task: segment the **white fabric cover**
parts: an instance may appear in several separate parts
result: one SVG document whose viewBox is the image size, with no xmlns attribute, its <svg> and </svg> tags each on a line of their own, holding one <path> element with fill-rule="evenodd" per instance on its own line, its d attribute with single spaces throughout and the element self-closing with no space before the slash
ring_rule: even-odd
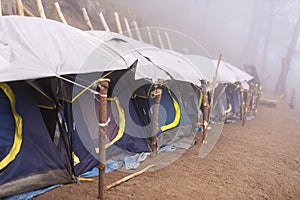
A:
<svg viewBox="0 0 300 200">
<path fill-rule="evenodd" d="M 39 18 L 14 16 L 6 16 L 0 18 L 0 82 L 31 79 L 54 76 L 66 74 L 73 74 L 94 72 L 118 69 L 125 69 L 133 63 L 127 63 L 122 59 L 118 59 L 118 63 L 114 61 L 121 56 L 104 44 L 102 40 L 80 30 L 56 21 Z"/>
</svg>

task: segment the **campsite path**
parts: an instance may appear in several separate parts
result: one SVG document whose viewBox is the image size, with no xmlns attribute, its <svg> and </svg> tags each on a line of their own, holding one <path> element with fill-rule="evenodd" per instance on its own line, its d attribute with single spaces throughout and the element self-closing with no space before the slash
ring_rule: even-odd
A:
<svg viewBox="0 0 300 200">
<path fill-rule="evenodd" d="M 289 109 L 286 105 L 279 103 L 278 108 L 261 107 L 257 117 L 251 121 L 247 121 L 246 126 L 241 126 L 240 122 L 233 124 L 225 125 L 223 132 L 217 144 L 210 154 L 203 159 L 198 158 L 199 144 L 190 149 L 176 161 L 169 166 L 160 170 L 153 172 L 148 172 L 106 192 L 107 199 L 300 199 L 300 115 Z M 69 184 L 49 192 L 37 198 L 38 200 L 49 199 L 96 199 L 97 195 L 97 181 L 95 178 L 93 182 L 85 182 L 79 185 L 73 184 Z M 119 171 L 107 174 L 107 182 L 111 183 L 129 174 L 127 173 Z"/>
</svg>

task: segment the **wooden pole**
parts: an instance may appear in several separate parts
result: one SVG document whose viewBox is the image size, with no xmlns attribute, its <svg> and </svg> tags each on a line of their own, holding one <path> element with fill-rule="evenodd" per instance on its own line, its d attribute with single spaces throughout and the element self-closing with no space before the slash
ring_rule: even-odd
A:
<svg viewBox="0 0 300 200">
<path fill-rule="evenodd" d="M 128 21 L 126 17 L 124 19 L 125 26 L 129 37 L 133 38 L 133 37 Z"/>
<path fill-rule="evenodd" d="M 207 126 L 207 129 L 205 133 L 203 133 L 203 143 L 206 143 L 205 139 L 206 137 L 206 135 L 208 131 L 208 127 L 210 119 L 210 118 L 212 111 L 214 99 L 214 94 L 217 82 L 218 73 L 220 64 L 222 58 L 222 54 L 220 54 L 219 57 L 216 69 L 215 74 L 213 81 L 213 86 L 211 94 L 211 100 L 210 104 L 208 108 L 210 109 L 208 115 L 208 117 L 207 124 L 203 126 Z"/>
<path fill-rule="evenodd" d="M 240 106 L 240 120 L 243 120 L 245 107 L 245 101 L 244 97 L 245 99 L 244 94 L 245 91 L 243 87 L 241 87 L 240 90 L 240 101 L 241 99 Z"/>
<path fill-rule="evenodd" d="M 55 2 L 54 4 L 60 19 L 62 23 L 67 24 L 68 24 L 61 10 L 60 6 L 58 2 Z"/>
<path fill-rule="evenodd" d="M 159 79 L 157 83 L 154 86 L 155 89 L 154 90 L 152 94 L 152 96 L 154 99 L 154 106 L 152 118 L 152 132 L 150 140 L 150 145 L 151 153 L 156 153 L 157 141 L 158 120 L 159 114 L 159 109 L 161 98 L 162 93 L 162 89 L 161 87 L 163 83 L 163 80 Z"/>
<path fill-rule="evenodd" d="M 140 32 L 136 21 L 134 21 L 132 22 L 137 35 L 139 41 L 143 41 L 142 38 L 141 33 Z"/>
<path fill-rule="evenodd" d="M 153 45 L 154 45 L 153 39 L 152 36 L 151 31 L 149 27 L 146 27 L 147 33 L 149 40 L 150 44 Z"/>
<path fill-rule="evenodd" d="M 121 25 L 119 16 L 118 12 L 114 12 L 115 20 L 117 27 L 118 32 L 119 34 L 123 34 L 122 28 Z"/>
<path fill-rule="evenodd" d="M 99 116 L 99 159 L 98 166 L 99 172 L 98 181 L 99 179 L 98 186 L 98 199 L 104 200 L 104 192 L 105 188 L 104 184 L 106 164 L 106 152 L 105 148 L 106 140 L 107 118 L 107 96 L 110 79 L 100 79 L 99 82 L 100 103 Z"/>
<path fill-rule="evenodd" d="M 2 16 L 2 0 L 0 0 L 0 16 Z"/>
<path fill-rule="evenodd" d="M 295 88 L 293 88 L 291 94 L 291 96 L 289 105 L 291 109 L 294 109 L 295 103 L 295 95 L 296 93 Z"/>
<path fill-rule="evenodd" d="M 99 15 L 100 19 L 104 29 L 106 29 L 104 30 L 110 32 L 109 26 L 107 25 L 106 21 L 102 12 L 100 12 Z"/>
<path fill-rule="evenodd" d="M 94 30 L 94 29 L 91 22 L 87 12 L 85 8 L 82 8 L 83 18 L 84 16 L 84 21 L 85 21 L 87 25 L 90 30 Z"/>
<path fill-rule="evenodd" d="M 244 114 L 242 123 L 243 127 L 245 125 L 247 113 L 248 113 L 250 109 L 250 105 L 252 97 L 253 91 L 252 92 L 254 85 L 252 82 L 249 87 L 248 94 L 247 92 L 247 97 L 246 101 Z"/>
<path fill-rule="evenodd" d="M 37 7 L 38 11 L 40 17 L 46 19 L 46 17 L 42 3 L 42 1 L 40 0 L 36 0 Z"/>
<path fill-rule="evenodd" d="M 165 49 L 164 48 L 163 42 L 161 37 L 160 32 L 161 31 L 157 30 L 157 36 L 159 43 L 161 49 Z"/>
<path fill-rule="evenodd" d="M 203 99 L 202 103 L 203 107 L 203 127 L 202 142 L 204 142 L 204 140 L 208 131 L 209 119 L 209 107 L 210 107 L 208 99 L 207 82 L 205 79 L 203 82 L 203 88 L 202 93 Z"/>
<path fill-rule="evenodd" d="M 214 78 L 213 79 L 213 86 L 211 96 L 210 110 L 211 108 L 210 113 L 211 113 L 213 107 L 214 99 L 214 94 L 217 82 L 218 73 L 222 57 L 222 54 L 220 54 L 218 60 L 216 69 Z"/>
<path fill-rule="evenodd" d="M 169 37 L 168 32 L 165 32 L 165 35 L 167 42 L 168 45 L 170 50 L 173 50 L 173 48 Z"/>
<path fill-rule="evenodd" d="M 263 93 L 263 89 L 260 85 L 260 87 L 258 87 L 258 90 L 256 102 L 254 116 L 255 116 L 258 111 L 258 107 L 261 97 Z"/>
<path fill-rule="evenodd" d="M 35 17 L 35 15 L 28 9 L 24 6 L 23 7 L 25 14 L 29 15 L 27 16 Z"/>
<path fill-rule="evenodd" d="M 150 165 L 148 166 L 142 170 L 139 171 L 125 177 L 105 187 L 105 189 L 106 191 L 111 189 L 112 188 L 117 186 L 131 179 L 140 175 L 145 172 L 152 167 L 154 167 L 154 165 Z"/>
<path fill-rule="evenodd" d="M 16 0 L 17 8 L 18 15 L 23 16 L 24 16 L 24 13 L 23 4 L 22 0 Z"/>
</svg>

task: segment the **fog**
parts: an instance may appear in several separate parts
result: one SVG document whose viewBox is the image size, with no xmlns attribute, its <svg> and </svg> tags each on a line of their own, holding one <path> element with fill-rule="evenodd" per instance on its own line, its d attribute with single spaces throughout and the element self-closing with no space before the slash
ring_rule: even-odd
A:
<svg viewBox="0 0 300 200">
<path fill-rule="evenodd" d="M 275 86 L 279 76 L 281 68 L 281 59 L 286 56 L 297 19 L 300 12 L 300 0 L 196 0 L 153 0 L 149 1 L 143 0 L 126 0 L 124 3 L 130 7 L 137 17 L 137 21 L 141 25 L 167 28 L 179 31 L 192 37 L 205 47 L 212 57 L 216 59 L 219 54 L 223 52 L 223 59 L 231 63 L 241 67 L 245 64 L 252 64 L 256 66 L 262 80 L 265 90 L 274 91 Z M 292 60 L 288 76 L 286 97 L 288 102 L 290 96 L 291 88 L 296 88 L 296 108 L 300 111 L 300 78 L 296 77 L 300 75 L 300 62 L 299 39 L 298 44 Z M 262 66 L 266 66 L 264 72 Z"/>
</svg>

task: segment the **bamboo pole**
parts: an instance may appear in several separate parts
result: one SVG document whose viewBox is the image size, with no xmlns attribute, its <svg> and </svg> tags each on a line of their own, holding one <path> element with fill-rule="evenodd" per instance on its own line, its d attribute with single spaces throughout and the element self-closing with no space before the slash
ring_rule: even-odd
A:
<svg viewBox="0 0 300 200">
<path fill-rule="evenodd" d="M 163 42 L 161 37 L 160 32 L 161 31 L 157 30 L 157 35 L 160 46 L 161 49 L 165 49 L 164 48 Z"/>
<path fill-rule="evenodd" d="M 24 13 L 23 4 L 22 0 L 16 0 L 17 8 L 18 15 L 23 16 L 24 16 Z"/>
<path fill-rule="evenodd" d="M 87 12 L 86 9 L 87 8 L 82 8 L 83 18 L 84 16 L 84 21 L 85 21 L 87 25 L 90 30 L 94 30 L 94 29 L 91 22 Z"/>
<path fill-rule="evenodd" d="M 67 24 L 68 24 L 61 10 L 60 6 L 58 2 L 55 2 L 54 4 L 60 19 L 62 23 Z"/>
<path fill-rule="evenodd" d="M 204 132 L 203 134 L 203 142 L 201 143 L 207 143 L 207 141 L 205 141 L 206 135 L 208 131 L 208 127 L 210 119 L 210 115 L 212 112 L 213 105 L 214 101 L 214 94 L 217 82 L 218 73 L 220 64 L 222 58 L 222 54 L 220 54 L 218 60 L 216 69 L 215 74 L 213 81 L 213 86 L 211 94 L 211 101 L 209 107 L 210 110 L 209 111 L 208 117 L 207 124 L 203 126 L 207 126 L 207 130 L 204 135 Z"/>
<path fill-rule="evenodd" d="M 154 45 L 153 39 L 152 36 L 151 31 L 149 27 L 146 27 L 147 32 L 150 44 L 153 45 Z"/>
<path fill-rule="evenodd" d="M 139 28 L 136 21 L 134 21 L 132 22 L 137 35 L 139 41 L 143 41 L 142 38 L 141 34 L 139 30 Z"/>
<path fill-rule="evenodd" d="M 42 1 L 40 0 L 36 0 L 36 3 L 38 11 L 40 17 L 46 19 L 46 17 L 42 3 Z"/>
<path fill-rule="evenodd" d="M 111 189 L 112 188 L 117 186 L 131 179 L 140 175 L 145 172 L 152 167 L 154 167 L 154 165 L 150 165 L 145 168 L 139 171 L 125 177 L 105 187 L 105 189 L 106 191 Z"/>
<path fill-rule="evenodd" d="M 173 50 L 173 48 L 169 37 L 168 32 L 165 32 L 165 35 L 167 42 L 168 45 L 170 50 Z"/>
<path fill-rule="evenodd" d="M 24 6 L 23 7 L 25 14 L 27 14 L 27 15 L 32 17 L 36 17 L 31 11 Z"/>
<path fill-rule="evenodd" d="M 150 145 L 151 153 L 156 153 L 157 141 L 158 120 L 159 114 L 159 109 L 162 93 L 162 89 L 161 87 L 163 83 L 163 79 L 159 79 L 157 83 L 155 83 L 154 88 L 155 88 L 153 92 L 152 91 L 152 96 L 154 99 L 154 106 L 152 118 L 152 132 L 150 140 Z"/>
<path fill-rule="evenodd" d="M 128 21 L 126 17 L 124 19 L 125 26 L 129 37 L 133 38 L 133 37 Z"/>
<path fill-rule="evenodd" d="M 250 109 L 250 105 L 252 97 L 253 91 L 252 92 L 254 85 L 252 82 L 249 87 L 248 94 L 247 92 L 247 97 L 246 101 L 244 114 L 242 123 L 243 127 L 245 125 L 247 113 L 248 113 Z"/>
<path fill-rule="evenodd" d="M 211 96 L 210 110 L 211 108 L 210 113 L 211 113 L 213 107 L 214 99 L 214 94 L 217 82 L 218 73 L 222 57 L 222 54 L 220 54 L 218 60 L 216 69 L 214 78 L 213 79 L 213 86 Z"/>
<path fill-rule="evenodd" d="M 202 142 L 203 142 L 205 138 L 208 131 L 209 119 L 209 107 L 210 107 L 208 99 L 207 82 L 205 79 L 203 82 L 203 88 L 202 93 L 203 99 L 202 103 L 203 107 L 203 127 Z"/>
<path fill-rule="evenodd" d="M 115 20 L 117 27 L 118 32 L 119 34 L 123 34 L 122 28 L 121 25 L 119 16 L 118 12 L 114 12 Z"/>
<path fill-rule="evenodd" d="M 109 26 L 107 24 L 102 12 L 100 12 L 99 15 L 100 19 L 104 29 L 106 29 L 104 30 L 110 32 Z"/>
<path fill-rule="evenodd" d="M 2 16 L 2 0 L 0 0 L 0 16 Z"/>
<path fill-rule="evenodd" d="M 108 79 L 101 79 L 99 82 L 100 103 L 99 116 L 99 158 L 98 165 L 99 173 L 98 180 L 99 178 L 98 187 L 98 199 L 104 200 L 104 189 L 105 191 L 104 182 L 105 177 L 106 161 L 106 152 L 105 147 L 106 139 L 107 119 L 107 98 L 108 88 L 110 80 Z"/>
<path fill-rule="evenodd" d="M 243 120 L 244 113 L 245 107 L 245 101 L 244 97 L 245 99 L 244 94 L 245 91 L 243 87 L 241 87 L 240 90 L 240 101 L 241 99 L 240 108 L 240 120 Z"/>
<path fill-rule="evenodd" d="M 258 92 L 256 102 L 254 116 L 255 116 L 258 111 L 258 107 L 261 97 L 263 93 L 263 88 L 260 86 L 258 86 Z"/>
</svg>

